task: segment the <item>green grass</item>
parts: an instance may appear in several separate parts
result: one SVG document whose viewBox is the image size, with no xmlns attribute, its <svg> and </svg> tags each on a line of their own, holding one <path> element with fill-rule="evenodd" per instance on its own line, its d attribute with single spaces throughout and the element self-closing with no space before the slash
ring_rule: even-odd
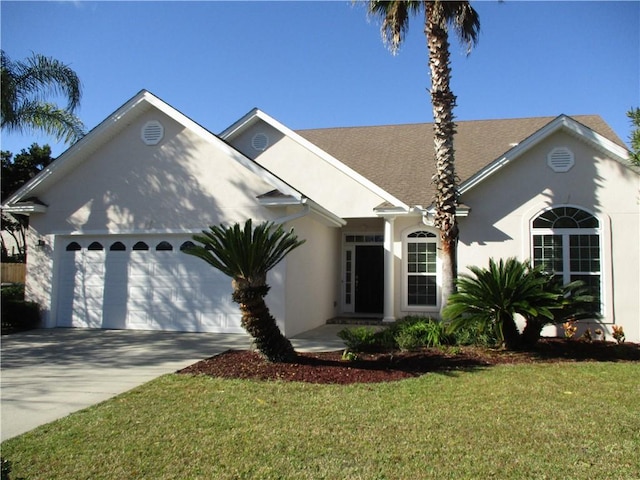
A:
<svg viewBox="0 0 640 480">
<path fill-rule="evenodd" d="M 164 376 L 128 393 L 3 443 L 2 456 L 13 463 L 12 479 L 292 479 L 640 479 L 640 365 L 632 363 L 570 363 L 564 364 L 501 366 L 477 371 L 429 375 L 401 382 L 339 386 L 273 382 L 236 381 L 174 375 Z"/>
</svg>

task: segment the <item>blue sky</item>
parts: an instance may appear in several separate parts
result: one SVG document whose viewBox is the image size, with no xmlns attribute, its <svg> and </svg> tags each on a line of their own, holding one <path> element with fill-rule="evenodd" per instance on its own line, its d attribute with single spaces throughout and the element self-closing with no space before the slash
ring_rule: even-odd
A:
<svg viewBox="0 0 640 480">
<path fill-rule="evenodd" d="M 425 122 L 432 121 L 426 48 L 420 18 L 413 18 L 407 40 L 397 56 L 391 55 L 381 42 L 378 21 L 367 19 L 364 4 L 354 5 L 349 1 L 309 2 L 151 2 L 37 2 L 0 1 L 2 49 L 13 59 L 25 59 L 32 51 L 56 58 L 72 66 L 83 82 L 83 100 L 78 114 L 90 130 L 143 88 L 151 92 L 216 134 L 256 106 L 292 129 Z M 600 114 L 626 142 L 631 128 L 625 113 L 631 106 L 640 106 L 640 2 L 528 2 L 510 0 L 471 2 L 481 16 L 481 41 L 469 57 L 452 37 L 453 89 L 458 98 L 457 120 L 586 114 Z M 67 148 L 43 136 L 2 133 L 2 149 L 16 153 L 34 142 L 52 144 L 55 157 Z"/>
</svg>

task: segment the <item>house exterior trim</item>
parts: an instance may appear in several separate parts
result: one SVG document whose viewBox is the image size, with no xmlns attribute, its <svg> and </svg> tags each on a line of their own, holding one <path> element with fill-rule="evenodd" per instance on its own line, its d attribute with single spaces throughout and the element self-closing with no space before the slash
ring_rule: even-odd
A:
<svg viewBox="0 0 640 480">
<path fill-rule="evenodd" d="M 403 202 L 387 192 L 340 161 L 279 122 L 261 110 L 255 108 L 239 120 L 220 133 L 220 137 L 226 141 L 232 138 L 245 128 L 251 125 L 257 120 L 261 120 L 310 151 L 329 164 L 365 187 L 391 204 L 408 210 L 409 207 Z"/>
<path fill-rule="evenodd" d="M 629 165 L 629 154 L 627 150 L 569 117 L 565 115 L 561 115 L 509 150 L 501 157 L 495 160 L 460 185 L 458 192 L 462 195 L 512 162 L 557 131 L 564 130 L 576 137 L 588 143 L 617 161 L 627 166 Z"/>
</svg>

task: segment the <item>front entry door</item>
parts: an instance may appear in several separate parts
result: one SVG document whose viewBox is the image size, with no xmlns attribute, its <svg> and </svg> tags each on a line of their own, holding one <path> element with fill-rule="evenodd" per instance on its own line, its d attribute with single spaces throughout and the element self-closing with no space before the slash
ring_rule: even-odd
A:
<svg viewBox="0 0 640 480">
<path fill-rule="evenodd" d="M 384 251 L 382 245 L 356 245 L 355 266 L 355 313 L 383 313 L 384 283 Z"/>
</svg>

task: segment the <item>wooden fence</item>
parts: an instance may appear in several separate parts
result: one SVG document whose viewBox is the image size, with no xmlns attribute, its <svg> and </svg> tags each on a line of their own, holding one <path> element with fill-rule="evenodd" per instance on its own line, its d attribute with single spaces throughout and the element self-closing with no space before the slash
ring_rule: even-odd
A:
<svg viewBox="0 0 640 480">
<path fill-rule="evenodd" d="M 0 271 L 1 283 L 25 283 L 26 269 L 26 264 L 22 263 L 2 263 L 0 266 Z"/>
</svg>

